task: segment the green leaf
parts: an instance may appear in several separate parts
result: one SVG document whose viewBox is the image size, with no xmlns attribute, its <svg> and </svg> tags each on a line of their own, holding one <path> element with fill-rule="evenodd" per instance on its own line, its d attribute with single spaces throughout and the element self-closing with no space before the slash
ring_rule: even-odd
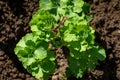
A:
<svg viewBox="0 0 120 80">
<path fill-rule="evenodd" d="M 33 40 L 33 34 L 32 33 L 28 33 L 30 34 L 26 34 L 23 38 L 23 41 L 25 41 L 25 43 L 29 40 Z M 21 43 L 23 43 L 22 41 Z"/>
<path fill-rule="evenodd" d="M 41 68 L 40 67 L 37 74 L 35 74 L 36 79 L 37 78 L 43 77 L 43 73 Z"/>
<path fill-rule="evenodd" d="M 64 38 L 63 36 L 64 41 L 69 42 L 73 41 L 77 41 L 79 37 L 80 36 L 78 36 L 75 34 L 71 34 L 71 33 L 66 31 L 64 34 Z"/>
<path fill-rule="evenodd" d="M 79 77 L 82 78 L 84 71 L 81 70 L 79 61 L 71 57 L 69 57 L 69 63 L 70 61 L 69 67 L 70 69 L 74 74 L 78 79 Z"/>
<path fill-rule="evenodd" d="M 85 17 L 88 23 L 89 22 L 92 20 L 93 15 L 91 14 L 86 15 Z"/>
<path fill-rule="evenodd" d="M 96 66 L 95 67 L 94 62 L 89 61 L 88 63 L 88 67 L 92 70 L 94 70 Z"/>
<path fill-rule="evenodd" d="M 58 14 L 59 14 L 62 15 L 60 14 L 65 15 L 65 10 L 63 8 L 59 7 L 57 9 Z"/>
<path fill-rule="evenodd" d="M 32 72 L 32 75 L 39 79 L 40 78 L 44 77 L 43 76 L 42 68 L 40 66 L 36 71 Z"/>
<path fill-rule="evenodd" d="M 44 72 L 47 73 L 52 73 L 54 71 L 55 67 L 55 63 L 51 61 L 47 60 L 41 65 L 41 66 Z"/>
<path fill-rule="evenodd" d="M 71 57 L 73 57 L 77 59 L 81 58 L 80 57 L 80 55 L 79 51 L 72 49 L 68 48 L 70 49 L 70 53 Z"/>
<path fill-rule="evenodd" d="M 57 48 L 61 47 L 62 45 L 61 38 L 57 37 L 59 38 L 54 38 L 56 39 L 52 40 L 52 45 L 56 47 Z"/>
<path fill-rule="evenodd" d="M 55 22 L 55 20 L 53 16 L 52 17 L 52 13 L 51 15 L 49 11 L 39 10 L 38 10 L 36 14 L 33 16 L 31 22 L 30 20 L 30 25 L 32 32 L 37 32 L 37 33 L 42 35 L 43 31 L 50 31 L 53 26 L 54 28 Z M 46 6 L 46 5 L 45 4 L 45 6 Z"/>
<path fill-rule="evenodd" d="M 65 34 L 64 39 L 64 41 L 69 42 L 78 40 L 77 39 L 77 38 L 75 34 L 71 34 L 67 33 L 69 34 Z"/>
<path fill-rule="evenodd" d="M 84 13 L 88 12 L 89 10 L 90 12 L 90 4 L 85 2 L 84 3 L 84 4 L 82 8 Z"/>
<path fill-rule="evenodd" d="M 57 8 L 60 0 L 40 0 L 40 6 L 41 10 L 49 10 L 55 8 Z"/>
<path fill-rule="evenodd" d="M 36 26 L 38 25 L 32 25 L 31 28 L 32 31 L 39 31 L 38 27 Z"/>
<path fill-rule="evenodd" d="M 31 65 L 31 64 L 35 62 L 35 59 L 33 58 L 21 58 L 21 60 L 23 64 L 24 68 L 26 68 Z"/>
<path fill-rule="evenodd" d="M 103 59 L 104 61 L 106 57 L 105 50 L 104 49 L 100 49 L 99 51 L 98 49 L 98 56 L 97 56 L 99 60 L 103 61 Z"/>
<path fill-rule="evenodd" d="M 80 41 L 71 41 L 73 42 L 69 42 L 68 47 L 71 49 L 75 49 L 72 51 L 76 50 L 79 51 L 80 47 Z"/>
<path fill-rule="evenodd" d="M 81 52 L 86 51 L 88 47 L 87 43 L 86 45 L 81 45 L 80 53 Z"/>
<path fill-rule="evenodd" d="M 38 48 L 34 51 L 34 55 L 35 59 L 37 59 L 41 61 L 47 57 L 47 52 L 42 46 Z"/>
<path fill-rule="evenodd" d="M 32 49 L 33 49 L 37 46 L 35 44 L 32 40 L 28 40 L 27 42 L 26 40 L 26 45 L 30 47 Z"/>
<path fill-rule="evenodd" d="M 53 4 L 52 4 L 51 0 L 40 0 L 40 6 L 41 10 L 50 10 L 51 9 Z"/>
<path fill-rule="evenodd" d="M 19 58 L 20 57 L 28 58 L 28 54 L 29 55 L 27 51 L 25 50 L 19 50 L 17 54 Z"/>
<path fill-rule="evenodd" d="M 67 8 L 67 4 L 68 0 L 60 0 L 60 7 L 63 8 Z M 64 9 L 64 11 L 65 11 L 65 10 Z"/>
<path fill-rule="evenodd" d="M 55 61 L 56 57 L 55 59 L 56 55 L 55 56 L 54 52 L 48 50 L 48 56 L 49 54 L 48 59 L 51 61 Z"/>
<path fill-rule="evenodd" d="M 14 50 L 15 54 L 17 55 L 19 51 L 20 50 L 24 50 L 24 47 L 18 46 L 16 46 Z"/>
<path fill-rule="evenodd" d="M 83 72 L 80 68 L 79 71 L 79 72 L 76 77 L 79 78 L 79 77 L 82 78 L 84 73 Z"/>
<path fill-rule="evenodd" d="M 84 1 L 82 0 L 73 0 L 74 6 L 73 11 L 79 13 L 82 11 L 82 8 L 84 4 Z"/>
<path fill-rule="evenodd" d="M 24 42 L 24 37 L 18 42 L 17 46 L 24 47 L 26 47 L 25 40 Z"/>
</svg>

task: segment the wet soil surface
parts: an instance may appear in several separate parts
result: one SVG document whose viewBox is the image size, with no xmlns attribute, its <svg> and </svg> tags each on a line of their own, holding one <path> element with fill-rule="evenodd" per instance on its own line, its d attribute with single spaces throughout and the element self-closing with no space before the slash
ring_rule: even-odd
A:
<svg viewBox="0 0 120 80">
<path fill-rule="evenodd" d="M 19 62 L 13 50 L 14 50 L 16 44 L 20 39 L 23 36 L 27 33 L 30 32 L 29 25 L 29 21 L 30 21 L 32 16 L 38 9 L 38 0 L 0 0 L 0 80 L 37 80 L 29 74 L 22 66 L 21 62 Z M 96 31 L 96 42 L 100 44 L 101 46 L 105 48 L 107 57 L 105 61 L 104 62 L 100 62 L 99 61 L 100 65 L 98 65 L 94 71 L 89 72 L 85 73 L 85 74 L 82 79 L 76 79 L 72 77 L 67 80 L 120 80 L 120 0 L 85 0 L 90 3 L 91 7 L 91 9 L 90 13 L 94 14 L 93 20 L 90 23 L 90 24 Z M 59 58 L 61 57 L 59 56 L 58 56 Z"/>
</svg>

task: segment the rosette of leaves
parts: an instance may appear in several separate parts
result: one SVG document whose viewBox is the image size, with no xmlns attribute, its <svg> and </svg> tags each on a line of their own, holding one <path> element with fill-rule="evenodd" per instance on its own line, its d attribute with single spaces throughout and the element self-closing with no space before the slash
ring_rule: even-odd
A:
<svg viewBox="0 0 120 80">
<path fill-rule="evenodd" d="M 64 10 L 63 15 L 61 12 L 63 11 L 58 12 L 58 14 L 63 16 L 67 17 L 67 19 L 64 23 L 63 27 L 60 30 L 60 35 L 63 41 L 65 46 L 67 46 L 70 52 L 70 54 L 68 58 L 69 64 L 69 66 L 68 71 L 69 69 L 72 73 L 72 75 L 76 76 L 78 78 L 83 76 L 84 72 L 88 70 L 89 69 L 93 70 L 93 68 L 94 70 L 97 64 L 98 66 L 98 60 L 102 61 L 106 58 L 105 51 L 103 48 L 99 47 L 97 43 L 95 43 L 95 37 L 94 32 L 95 32 L 88 24 L 88 23 L 91 19 L 92 15 L 88 14 L 88 16 L 86 13 L 90 8 L 88 4 L 82 0 L 71 0 L 71 2 L 68 0 L 65 1 L 67 2 L 61 1 L 61 3 L 66 4 L 66 6 L 62 8 L 61 6 L 61 11 L 62 10 Z M 62 6 L 64 5 L 60 5 Z"/>
<path fill-rule="evenodd" d="M 19 59 L 22 63 L 25 69 L 29 70 L 27 71 L 29 72 L 34 76 L 37 78 L 41 78 L 48 79 L 50 74 L 50 73 L 54 72 L 55 65 L 54 60 L 55 62 L 55 56 L 53 52 L 49 50 L 48 45 L 48 43 L 39 39 L 39 38 L 35 36 L 31 33 L 28 34 L 23 37 L 22 38 L 18 43 L 16 46 L 15 50 L 14 48 L 15 53 L 18 57 Z"/>
<path fill-rule="evenodd" d="M 16 46 L 15 50 L 14 50 L 19 59 L 22 63 L 25 69 L 27 69 L 31 74 L 37 78 L 43 78 L 44 80 L 48 80 L 49 76 L 50 75 L 54 72 L 55 68 L 55 55 L 52 51 L 52 48 L 62 48 L 60 47 L 65 46 L 69 49 L 70 53 L 67 57 L 68 59 L 69 65 L 68 69 L 70 72 L 69 74 L 73 75 L 78 78 L 79 76 L 80 78 L 83 76 L 84 72 L 88 70 L 89 69 L 94 69 L 97 64 L 98 66 L 98 60 L 102 61 L 103 60 L 104 60 L 106 56 L 105 54 L 105 50 L 102 48 L 94 41 L 95 39 L 94 31 L 91 26 L 88 25 L 88 22 L 92 19 L 92 15 L 87 13 L 90 9 L 90 5 L 82 0 L 40 0 L 39 2 L 39 6 L 40 6 L 39 10 L 34 14 L 30 23 L 30 26 L 32 33 L 29 33 L 22 38 L 18 43 Z"/>
</svg>

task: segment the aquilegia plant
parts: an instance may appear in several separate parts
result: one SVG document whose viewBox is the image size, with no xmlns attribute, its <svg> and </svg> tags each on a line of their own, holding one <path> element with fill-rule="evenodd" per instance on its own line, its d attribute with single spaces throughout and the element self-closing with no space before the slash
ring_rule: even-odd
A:
<svg viewBox="0 0 120 80">
<path fill-rule="evenodd" d="M 105 50 L 98 46 L 99 45 L 95 43 L 95 37 L 94 32 L 95 32 L 88 24 L 92 17 L 92 15 L 87 13 L 90 9 L 90 5 L 82 0 L 40 0 L 39 3 L 39 10 L 34 14 L 30 23 L 30 27 L 32 32 L 27 34 L 19 41 L 14 50 L 18 58 L 22 63 L 25 69 L 27 69 L 29 73 L 30 73 L 37 78 L 42 78 L 45 80 L 47 80 L 49 77 L 54 71 L 57 64 L 56 61 L 54 52 L 52 51 L 53 47 L 56 48 L 61 48 L 62 46 L 66 46 L 69 50 L 70 52 L 67 58 L 69 63 L 68 65 L 69 65 L 68 69 L 71 73 L 73 75 L 78 78 L 83 76 L 84 72 L 88 70 L 89 69 L 93 70 L 98 63 L 98 60 L 102 61 L 103 60 L 104 60 L 106 56 L 105 54 Z"/>
</svg>

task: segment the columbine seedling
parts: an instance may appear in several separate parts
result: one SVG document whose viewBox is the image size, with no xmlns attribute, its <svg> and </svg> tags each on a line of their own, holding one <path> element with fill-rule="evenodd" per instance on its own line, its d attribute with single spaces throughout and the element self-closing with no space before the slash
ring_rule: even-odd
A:
<svg viewBox="0 0 120 80">
<path fill-rule="evenodd" d="M 34 14 L 30 23 L 30 27 L 32 32 L 27 34 L 19 41 L 14 50 L 16 55 L 18 56 L 18 58 L 22 63 L 25 69 L 27 69 L 31 74 L 37 78 L 42 78 L 45 80 L 47 80 L 49 77 L 54 71 L 56 66 L 55 59 L 55 55 L 53 51 L 52 52 L 53 47 L 60 48 L 63 46 L 65 46 L 69 49 L 70 53 L 67 58 L 68 58 L 69 64 L 68 70 L 72 73 L 71 74 L 78 78 L 79 77 L 81 78 L 86 70 L 89 69 L 94 69 L 97 64 L 98 64 L 98 60 L 102 61 L 106 57 L 104 49 L 100 48 L 94 41 L 95 37 L 94 32 L 95 32 L 88 24 L 92 17 L 93 16 L 89 14 L 85 14 L 90 10 L 90 5 L 82 0 L 41 0 L 39 1 L 40 9 L 35 13 L 37 14 Z"/>
</svg>

